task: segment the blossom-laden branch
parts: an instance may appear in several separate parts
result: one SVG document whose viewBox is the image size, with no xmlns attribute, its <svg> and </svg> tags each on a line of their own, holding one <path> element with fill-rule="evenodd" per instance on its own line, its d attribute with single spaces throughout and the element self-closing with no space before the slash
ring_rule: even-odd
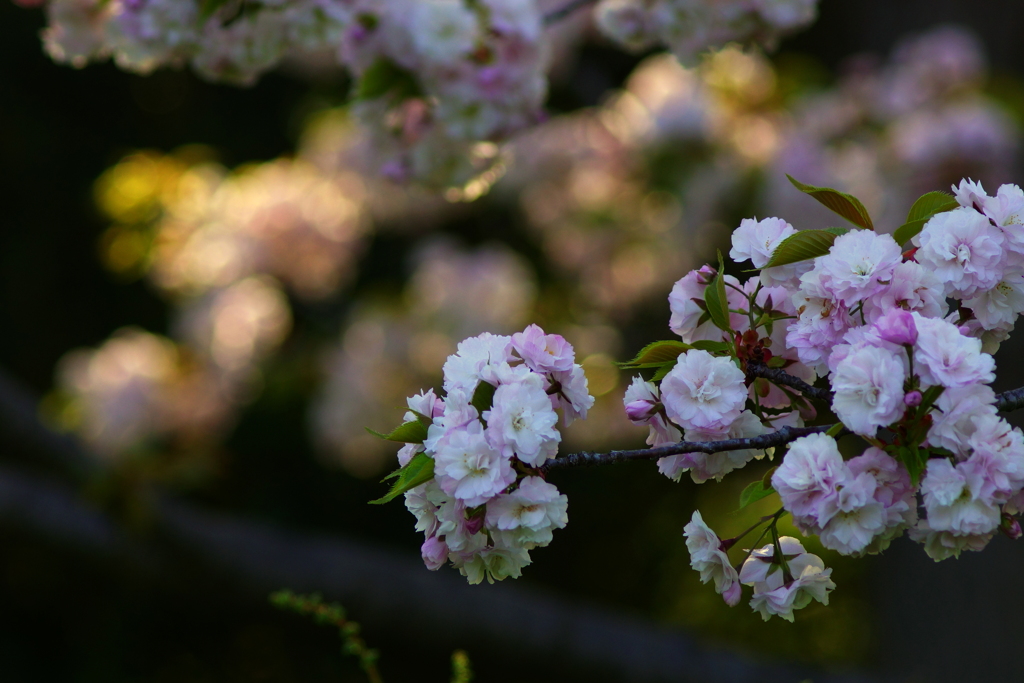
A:
<svg viewBox="0 0 1024 683">
<path fill-rule="evenodd" d="M 837 424 L 808 427 L 784 427 L 774 432 L 755 437 L 712 441 L 692 442 L 683 441 L 647 449 L 619 450 L 602 453 L 584 451 L 570 454 L 549 461 L 539 469 L 543 473 L 578 466 L 600 465 L 639 460 L 649 460 L 687 453 L 703 453 L 710 454 L 728 451 L 745 450 L 761 450 L 785 445 L 801 437 L 830 431 Z M 1009 412 L 1024 408 L 1024 386 L 996 395 L 995 407 L 1001 412 Z M 811 387 L 801 380 L 780 371 L 778 375 L 764 378 L 799 389 L 798 383 L 817 393 L 827 393 L 831 399 L 831 392 Z M 763 368 L 772 374 L 775 370 L 768 368 Z"/>
<path fill-rule="evenodd" d="M 771 368 L 761 363 L 748 363 L 746 371 L 748 378 L 763 378 L 779 385 L 795 389 L 801 392 L 805 397 L 817 399 L 831 403 L 833 396 L 832 392 L 826 389 L 814 387 L 798 377 L 793 376 L 778 368 Z M 1024 405 L 1024 397 L 1022 397 L 1022 405 Z"/>
<path fill-rule="evenodd" d="M 543 22 L 545 26 L 550 26 L 568 17 L 577 11 L 592 4 L 596 4 L 597 0 L 571 0 L 561 7 L 548 13 L 543 16 Z"/>
<path fill-rule="evenodd" d="M 702 453 L 711 454 L 726 451 L 754 449 L 761 450 L 784 445 L 806 435 L 826 432 L 835 425 L 823 425 L 810 427 L 796 427 L 786 426 L 774 432 L 756 437 L 731 439 L 714 441 L 692 442 L 683 441 L 647 449 L 623 450 L 612 451 L 605 453 L 583 452 L 570 454 L 549 461 L 539 469 L 543 472 L 574 466 L 606 464 L 637 460 L 647 460 L 687 453 Z"/>
</svg>

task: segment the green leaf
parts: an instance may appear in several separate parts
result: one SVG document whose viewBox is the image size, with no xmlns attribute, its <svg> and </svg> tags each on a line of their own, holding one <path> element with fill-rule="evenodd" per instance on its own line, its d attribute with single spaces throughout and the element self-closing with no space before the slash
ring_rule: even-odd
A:
<svg viewBox="0 0 1024 683">
<path fill-rule="evenodd" d="M 819 257 L 828 253 L 837 237 L 849 231 L 841 228 L 827 228 L 820 230 L 806 230 L 800 231 L 783 240 L 774 251 L 771 257 L 764 267 L 767 268 L 789 264 Z"/>
<path fill-rule="evenodd" d="M 936 214 L 952 210 L 958 207 L 958 203 L 953 196 L 941 191 L 934 191 L 924 195 L 915 202 L 908 215 L 907 222 L 899 227 L 893 234 L 895 241 L 902 246 L 911 240 L 915 236 L 920 233 L 926 223 Z"/>
<path fill-rule="evenodd" d="M 434 478 L 434 459 L 424 453 L 418 453 L 406 465 L 398 471 L 396 480 L 387 494 L 381 498 L 368 502 L 372 504 L 384 504 L 411 489 Z M 394 477 L 394 472 L 384 480 Z"/>
<path fill-rule="evenodd" d="M 902 225 L 894 231 L 893 238 L 901 247 L 910 241 L 914 237 L 921 232 L 928 219 L 921 219 L 909 222 Z"/>
<path fill-rule="evenodd" d="M 718 256 L 719 267 L 715 279 L 706 287 L 704 299 L 707 306 L 707 311 L 713 323 L 721 330 L 731 332 L 728 308 L 728 302 L 725 290 L 724 275 L 724 262 L 719 251 Z"/>
<path fill-rule="evenodd" d="M 904 446 L 899 448 L 896 454 L 897 458 L 903 463 L 909 473 L 912 485 L 916 487 L 918 485 L 920 478 L 926 467 L 929 453 L 927 450 L 920 449 L 916 447 L 910 448 Z"/>
<path fill-rule="evenodd" d="M 480 381 L 474 391 L 471 403 L 481 415 L 481 420 L 483 412 L 491 409 L 494 394 L 497 388 L 486 381 Z"/>
<path fill-rule="evenodd" d="M 378 98 L 393 91 L 401 99 L 419 94 L 419 88 L 412 73 L 406 70 L 387 58 L 380 57 L 369 66 L 356 83 L 354 97 L 361 100 Z"/>
<path fill-rule="evenodd" d="M 958 207 L 959 205 L 955 198 L 948 193 L 940 191 L 933 191 L 921 196 L 913 205 L 908 215 L 907 220 L 909 222 L 922 219 L 926 219 L 938 213 L 949 211 Z"/>
<path fill-rule="evenodd" d="M 414 421 L 405 422 L 388 434 L 384 434 L 368 428 L 366 428 L 368 432 L 385 440 L 407 443 L 422 443 L 427 437 L 427 431 L 430 423 L 426 422 L 419 416 L 418 419 Z"/>
<path fill-rule="evenodd" d="M 645 347 L 630 361 L 616 364 L 621 368 L 635 368 L 660 366 L 668 361 L 675 361 L 680 354 L 695 347 L 680 341 L 670 340 L 652 342 Z"/>
<path fill-rule="evenodd" d="M 801 191 L 808 194 L 834 212 L 858 226 L 865 229 L 874 230 L 873 224 L 867 210 L 859 200 L 853 196 L 831 188 L 816 187 L 804 184 L 798 181 L 791 176 L 786 176 L 794 186 Z"/>
<path fill-rule="evenodd" d="M 661 366 L 654 374 L 651 379 L 652 382 L 659 382 L 674 368 L 677 363 L 675 362 L 669 362 Z"/>
<path fill-rule="evenodd" d="M 766 486 L 763 480 L 757 480 L 748 485 L 742 492 L 739 499 L 740 506 L 740 511 L 749 505 L 770 495 L 775 492 L 770 483 Z"/>
<path fill-rule="evenodd" d="M 731 348 L 729 342 L 708 340 L 700 340 L 692 343 L 691 346 L 696 349 L 703 350 L 713 353 L 720 352 L 728 352 Z"/>
</svg>

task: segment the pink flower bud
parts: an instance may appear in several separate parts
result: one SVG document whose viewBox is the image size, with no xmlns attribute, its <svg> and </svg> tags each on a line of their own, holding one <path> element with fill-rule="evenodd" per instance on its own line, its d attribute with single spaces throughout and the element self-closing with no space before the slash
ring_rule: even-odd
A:
<svg viewBox="0 0 1024 683">
<path fill-rule="evenodd" d="M 730 587 L 723 592 L 722 596 L 727 605 L 731 607 L 735 606 L 740 602 L 742 590 L 740 583 L 734 582 Z"/>
<path fill-rule="evenodd" d="M 717 275 L 717 270 L 711 266 L 706 264 L 697 271 L 697 282 L 702 285 L 707 285 L 711 283 Z"/>
<path fill-rule="evenodd" d="M 635 424 L 646 424 L 655 413 L 658 405 L 652 401 L 641 399 L 628 403 L 625 408 L 628 419 Z"/>
<path fill-rule="evenodd" d="M 467 518 L 464 525 L 466 532 L 471 535 L 478 533 L 482 529 L 484 522 L 484 514 L 476 515 Z"/>
<path fill-rule="evenodd" d="M 904 403 L 909 407 L 917 407 L 922 403 L 923 397 L 921 391 L 913 391 L 907 392 L 904 398 Z"/>
<path fill-rule="evenodd" d="M 962 335 L 967 336 L 971 336 L 971 330 L 970 326 L 966 325 L 958 325 L 958 330 Z"/>
<path fill-rule="evenodd" d="M 442 567 L 446 561 L 448 556 L 448 548 L 445 542 L 441 540 L 436 536 L 432 536 L 425 541 L 421 547 L 421 555 L 426 566 L 430 571 L 435 571 Z"/>
<path fill-rule="evenodd" d="M 875 326 L 881 338 L 888 342 L 901 345 L 912 345 L 916 342 L 918 334 L 913 316 L 910 312 L 900 308 L 893 308 L 888 310 L 875 322 Z"/>
<path fill-rule="evenodd" d="M 1024 533 L 1018 520 L 1011 516 L 1004 514 L 1002 521 L 999 527 L 1001 532 L 1012 540 L 1018 540 Z"/>
</svg>

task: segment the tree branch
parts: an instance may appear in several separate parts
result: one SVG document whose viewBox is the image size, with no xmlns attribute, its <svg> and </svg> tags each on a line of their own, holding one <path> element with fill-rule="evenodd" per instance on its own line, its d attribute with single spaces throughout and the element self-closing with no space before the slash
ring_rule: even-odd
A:
<svg viewBox="0 0 1024 683">
<path fill-rule="evenodd" d="M 547 462 L 539 468 L 542 473 L 571 467 L 610 464 L 638 460 L 649 460 L 686 453 L 703 453 L 710 454 L 727 451 L 753 449 L 758 450 L 785 445 L 803 436 L 825 432 L 836 425 L 822 425 L 810 427 L 784 427 L 775 432 L 756 437 L 702 442 L 690 442 L 684 441 L 646 449 L 620 450 L 603 453 L 585 451 L 566 455 Z M 1000 412 L 1007 412 L 1024 408 L 1024 387 L 996 394 L 995 405 Z M 816 392 L 826 391 L 812 387 L 797 378 L 782 373 L 787 379 L 804 385 Z M 775 369 L 764 368 L 770 371 Z"/>
<path fill-rule="evenodd" d="M 1024 408 L 1024 387 L 1015 389 L 997 394 L 995 405 L 1000 412 L 1008 412 Z"/>
<path fill-rule="evenodd" d="M 747 363 L 747 379 L 763 378 L 780 385 L 796 389 L 805 396 L 831 403 L 833 396 L 832 392 L 826 389 L 814 387 L 803 380 L 788 374 L 783 369 L 770 368 L 763 364 L 755 363 Z"/>
<path fill-rule="evenodd" d="M 563 6 L 544 15 L 542 23 L 546 26 L 550 26 L 566 18 L 578 10 L 597 2 L 597 0 L 571 0 Z"/>
<path fill-rule="evenodd" d="M 823 425 L 810 427 L 784 427 L 775 432 L 755 437 L 702 442 L 682 442 L 644 449 L 611 451 L 607 453 L 581 452 L 567 455 L 548 462 L 540 468 L 544 472 L 576 466 L 606 464 L 637 460 L 649 460 L 674 455 L 696 452 L 710 454 L 726 451 L 753 449 L 759 450 L 784 445 L 800 437 L 827 431 L 834 425 Z"/>
</svg>

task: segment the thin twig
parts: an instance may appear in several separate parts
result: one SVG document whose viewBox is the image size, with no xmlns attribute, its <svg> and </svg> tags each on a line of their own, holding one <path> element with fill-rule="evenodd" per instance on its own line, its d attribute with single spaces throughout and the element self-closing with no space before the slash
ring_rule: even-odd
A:
<svg viewBox="0 0 1024 683">
<path fill-rule="evenodd" d="M 763 364 L 757 363 L 747 363 L 747 378 L 764 378 L 777 384 L 799 390 L 804 396 L 832 403 L 832 392 L 826 389 L 814 387 L 803 380 L 787 373 L 782 369 L 770 368 Z"/>
<path fill-rule="evenodd" d="M 550 26 L 566 18 L 578 10 L 597 2 L 597 0 L 571 0 L 560 8 L 552 11 L 543 16 L 543 25 Z"/>
</svg>

